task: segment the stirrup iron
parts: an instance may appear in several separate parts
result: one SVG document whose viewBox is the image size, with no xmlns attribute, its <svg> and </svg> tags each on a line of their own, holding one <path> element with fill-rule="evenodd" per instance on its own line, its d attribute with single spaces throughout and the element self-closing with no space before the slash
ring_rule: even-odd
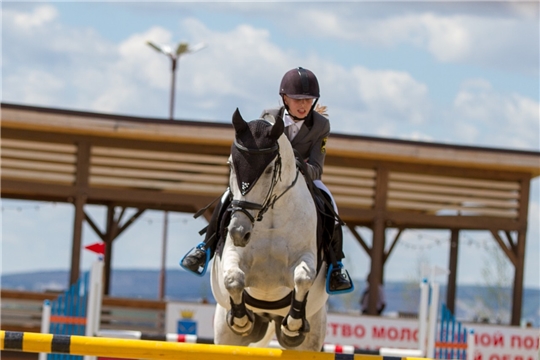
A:
<svg viewBox="0 0 540 360">
<path fill-rule="evenodd" d="M 204 276 L 207 270 L 210 259 L 210 248 L 206 246 L 206 244 L 202 242 L 195 247 L 188 251 L 180 261 L 180 266 L 184 269 L 191 273 L 201 277 Z M 184 259 L 189 255 L 193 253 L 193 252 L 198 249 L 203 250 L 204 248 L 205 256 L 205 262 L 203 267 L 199 266 L 198 270 L 195 271 L 184 266 L 183 263 Z"/>
<path fill-rule="evenodd" d="M 351 287 L 347 289 L 339 290 L 331 290 L 330 287 L 330 282 L 332 271 L 334 270 L 334 266 L 333 263 L 330 263 L 327 273 L 326 278 L 326 292 L 330 295 L 342 294 L 352 292 L 354 291 L 354 284 L 347 270 L 343 268 L 342 262 L 338 262 L 339 269 L 340 267 L 342 272 L 344 270 L 351 284 Z"/>
</svg>

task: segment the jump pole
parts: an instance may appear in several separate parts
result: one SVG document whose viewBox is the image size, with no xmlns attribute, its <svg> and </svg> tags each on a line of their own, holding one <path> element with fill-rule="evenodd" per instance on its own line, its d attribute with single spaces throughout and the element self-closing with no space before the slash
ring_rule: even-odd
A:
<svg viewBox="0 0 540 360">
<path fill-rule="evenodd" d="M 244 359 L 257 360 L 277 359 L 290 360 L 385 360 L 390 358 L 379 356 L 348 354 L 336 354 L 316 352 L 246 347 L 165 342 L 159 341 L 103 338 L 69 335 L 58 335 L 23 332 L 2 331 L 0 333 L 0 350 L 31 352 L 38 352 L 111 357 L 125 359 L 174 360 L 240 360 Z M 420 360 L 420 358 L 400 358 L 392 357 L 391 360 Z"/>
</svg>

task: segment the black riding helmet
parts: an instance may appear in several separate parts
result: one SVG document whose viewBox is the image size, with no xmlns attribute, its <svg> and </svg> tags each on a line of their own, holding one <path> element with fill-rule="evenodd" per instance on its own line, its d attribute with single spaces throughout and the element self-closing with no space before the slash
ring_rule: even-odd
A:
<svg viewBox="0 0 540 360">
<path fill-rule="evenodd" d="M 281 81 L 279 93 L 281 96 L 286 95 L 291 98 L 296 99 L 316 99 L 313 104 L 311 109 L 304 118 L 297 118 L 291 114 L 287 105 L 284 100 L 283 102 L 290 116 L 297 120 L 303 120 L 309 116 L 313 110 L 320 96 L 318 80 L 312 71 L 299 67 L 298 68 L 292 69 L 285 73 Z"/>
</svg>

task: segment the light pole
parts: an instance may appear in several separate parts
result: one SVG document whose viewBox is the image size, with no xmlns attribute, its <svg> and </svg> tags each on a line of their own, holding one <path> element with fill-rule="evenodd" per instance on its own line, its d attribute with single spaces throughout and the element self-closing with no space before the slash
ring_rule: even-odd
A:
<svg viewBox="0 0 540 360">
<path fill-rule="evenodd" d="M 169 112 L 169 120 L 173 122 L 174 116 L 175 81 L 176 76 L 177 64 L 182 55 L 195 52 L 203 49 L 206 45 L 202 43 L 196 45 L 191 48 L 188 43 L 182 42 L 177 45 L 176 51 L 173 52 L 171 46 L 167 45 L 159 45 L 147 40 L 148 45 L 157 51 L 166 55 L 171 59 L 171 86 Z M 166 254 L 168 225 L 168 211 L 164 211 L 164 219 L 162 243 L 161 264 L 159 282 L 159 293 L 158 295 L 160 300 L 164 299 L 165 291 L 166 267 Z"/>
<path fill-rule="evenodd" d="M 173 120 L 174 114 L 175 81 L 177 66 L 179 60 L 182 55 L 190 53 L 193 53 L 202 49 L 207 46 L 203 43 L 200 43 L 192 47 L 190 47 L 188 43 L 182 42 L 177 45 L 176 51 L 173 52 L 171 46 L 167 45 L 159 45 L 154 43 L 150 41 L 146 41 L 148 45 L 157 51 L 166 55 L 171 59 L 171 76 L 172 74 L 171 83 L 170 101 L 169 114 L 169 120 Z"/>
</svg>

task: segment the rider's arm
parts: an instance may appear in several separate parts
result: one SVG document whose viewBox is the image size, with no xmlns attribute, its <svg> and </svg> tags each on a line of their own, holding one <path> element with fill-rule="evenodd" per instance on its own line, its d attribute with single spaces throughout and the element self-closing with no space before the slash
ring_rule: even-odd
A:
<svg viewBox="0 0 540 360">
<path fill-rule="evenodd" d="M 326 142 L 328 137 L 330 133 L 330 126 L 328 121 L 324 121 L 320 129 L 315 129 L 320 132 L 320 134 L 315 141 L 312 142 L 309 154 L 307 161 L 307 169 L 311 178 L 314 180 L 320 180 L 323 172 L 323 168 L 326 154 Z"/>
</svg>

